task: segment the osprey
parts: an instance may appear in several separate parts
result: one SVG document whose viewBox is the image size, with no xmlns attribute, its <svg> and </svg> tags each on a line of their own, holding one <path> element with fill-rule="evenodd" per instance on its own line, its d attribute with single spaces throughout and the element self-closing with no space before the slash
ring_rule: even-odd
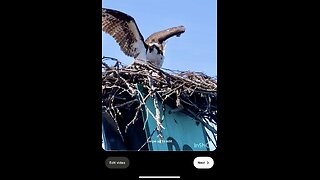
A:
<svg viewBox="0 0 320 180">
<path fill-rule="evenodd" d="M 165 41 L 169 38 L 173 36 L 179 37 L 181 34 L 185 32 L 185 28 L 183 26 L 173 27 L 151 34 L 145 41 L 134 19 L 134 18 L 122 12 L 115 10 L 104 8 L 102 8 L 102 31 L 112 36 L 116 41 L 119 45 L 121 49 L 127 56 L 134 57 L 135 61 L 144 62 L 150 62 L 157 67 L 161 68 L 164 59 L 164 55 Z"/>
</svg>

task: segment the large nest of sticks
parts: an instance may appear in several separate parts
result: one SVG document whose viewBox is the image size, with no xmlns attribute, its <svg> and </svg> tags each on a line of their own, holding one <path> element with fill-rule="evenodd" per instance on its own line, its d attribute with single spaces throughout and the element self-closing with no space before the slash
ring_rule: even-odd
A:
<svg viewBox="0 0 320 180">
<path fill-rule="evenodd" d="M 212 124 L 216 125 L 217 109 L 217 79 L 198 72 L 182 71 L 175 71 L 162 68 L 160 69 L 150 64 L 144 64 L 136 63 L 126 66 L 116 59 L 104 57 L 102 61 L 102 66 L 103 70 L 102 77 L 102 96 L 103 112 L 107 113 L 109 118 L 114 121 L 115 127 L 119 132 L 120 135 L 126 132 L 129 126 L 134 124 L 137 121 L 142 108 L 145 104 L 147 98 L 150 97 L 154 99 L 156 110 L 154 118 L 157 122 L 157 131 L 161 139 L 161 131 L 163 130 L 159 113 L 158 103 L 166 104 L 174 109 L 171 111 L 179 111 L 185 113 L 201 123 L 214 134 L 216 134 L 216 130 Z M 118 127 L 119 121 L 125 118 L 130 119 L 126 124 L 124 130 Z M 123 117 L 125 112 L 130 109 L 136 111 L 129 117 Z M 141 93 L 137 85 L 140 85 L 145 91 L 142 98 Z M 111 67 L 106 61 L 110 61 L 114 62 Z"/>
</svg>

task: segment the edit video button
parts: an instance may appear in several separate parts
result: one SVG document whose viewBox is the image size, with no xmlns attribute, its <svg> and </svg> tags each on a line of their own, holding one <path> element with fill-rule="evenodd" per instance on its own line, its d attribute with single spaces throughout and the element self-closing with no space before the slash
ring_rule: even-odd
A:
<svg viewBox="0 0 320 180">
<path fill-rule="evenodd" d="M 113 169 L 124 169 L 128 167 L 129 165 L 129 159 L 125 157 L 108 157 L 105 162 L 105 164 L 108 168 Z"/>
</svg>

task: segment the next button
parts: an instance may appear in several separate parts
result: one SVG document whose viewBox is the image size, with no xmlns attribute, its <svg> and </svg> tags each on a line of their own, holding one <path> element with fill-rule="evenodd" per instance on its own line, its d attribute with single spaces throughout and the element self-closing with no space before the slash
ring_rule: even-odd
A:
<svg viewBox="0 0 320 180">
<path fill-rule="evenodd" d="M 213 166 L 214 162 L 212 158 L 210 157 L 197 157 L 195 158 L 193 163 L 196 168 L 201 169 L 209 169 Z"/>
</svg>

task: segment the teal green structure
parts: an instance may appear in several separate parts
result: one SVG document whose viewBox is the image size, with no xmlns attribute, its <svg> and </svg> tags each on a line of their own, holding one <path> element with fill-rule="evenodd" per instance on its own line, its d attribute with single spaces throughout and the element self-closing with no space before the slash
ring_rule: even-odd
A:
<svg viewBox="0 0 320 180">
<path fill-rule="evenodd" d="M 160 118 L 162 122 L 163 129 L 162 130 L 162 139 L 161 141 L 156 130 L 157 123 L 152 114 L 155 115 L 156 113 L 156 109 L 154 105 L 154 101 L 152 97 L 148 97 L 146 101 L 144 110 L 143 114 L 143 118 L 148 147 L 150 151 L 210 151 L 207 137 L 206 136 L 205 127 L 194 119 L 181 111 L 169 113 L 172 109 L 171 107 L 158 101 L 160 112 Z M 163 114 L 163 108 L 165 109 Z"/>
</svg>

